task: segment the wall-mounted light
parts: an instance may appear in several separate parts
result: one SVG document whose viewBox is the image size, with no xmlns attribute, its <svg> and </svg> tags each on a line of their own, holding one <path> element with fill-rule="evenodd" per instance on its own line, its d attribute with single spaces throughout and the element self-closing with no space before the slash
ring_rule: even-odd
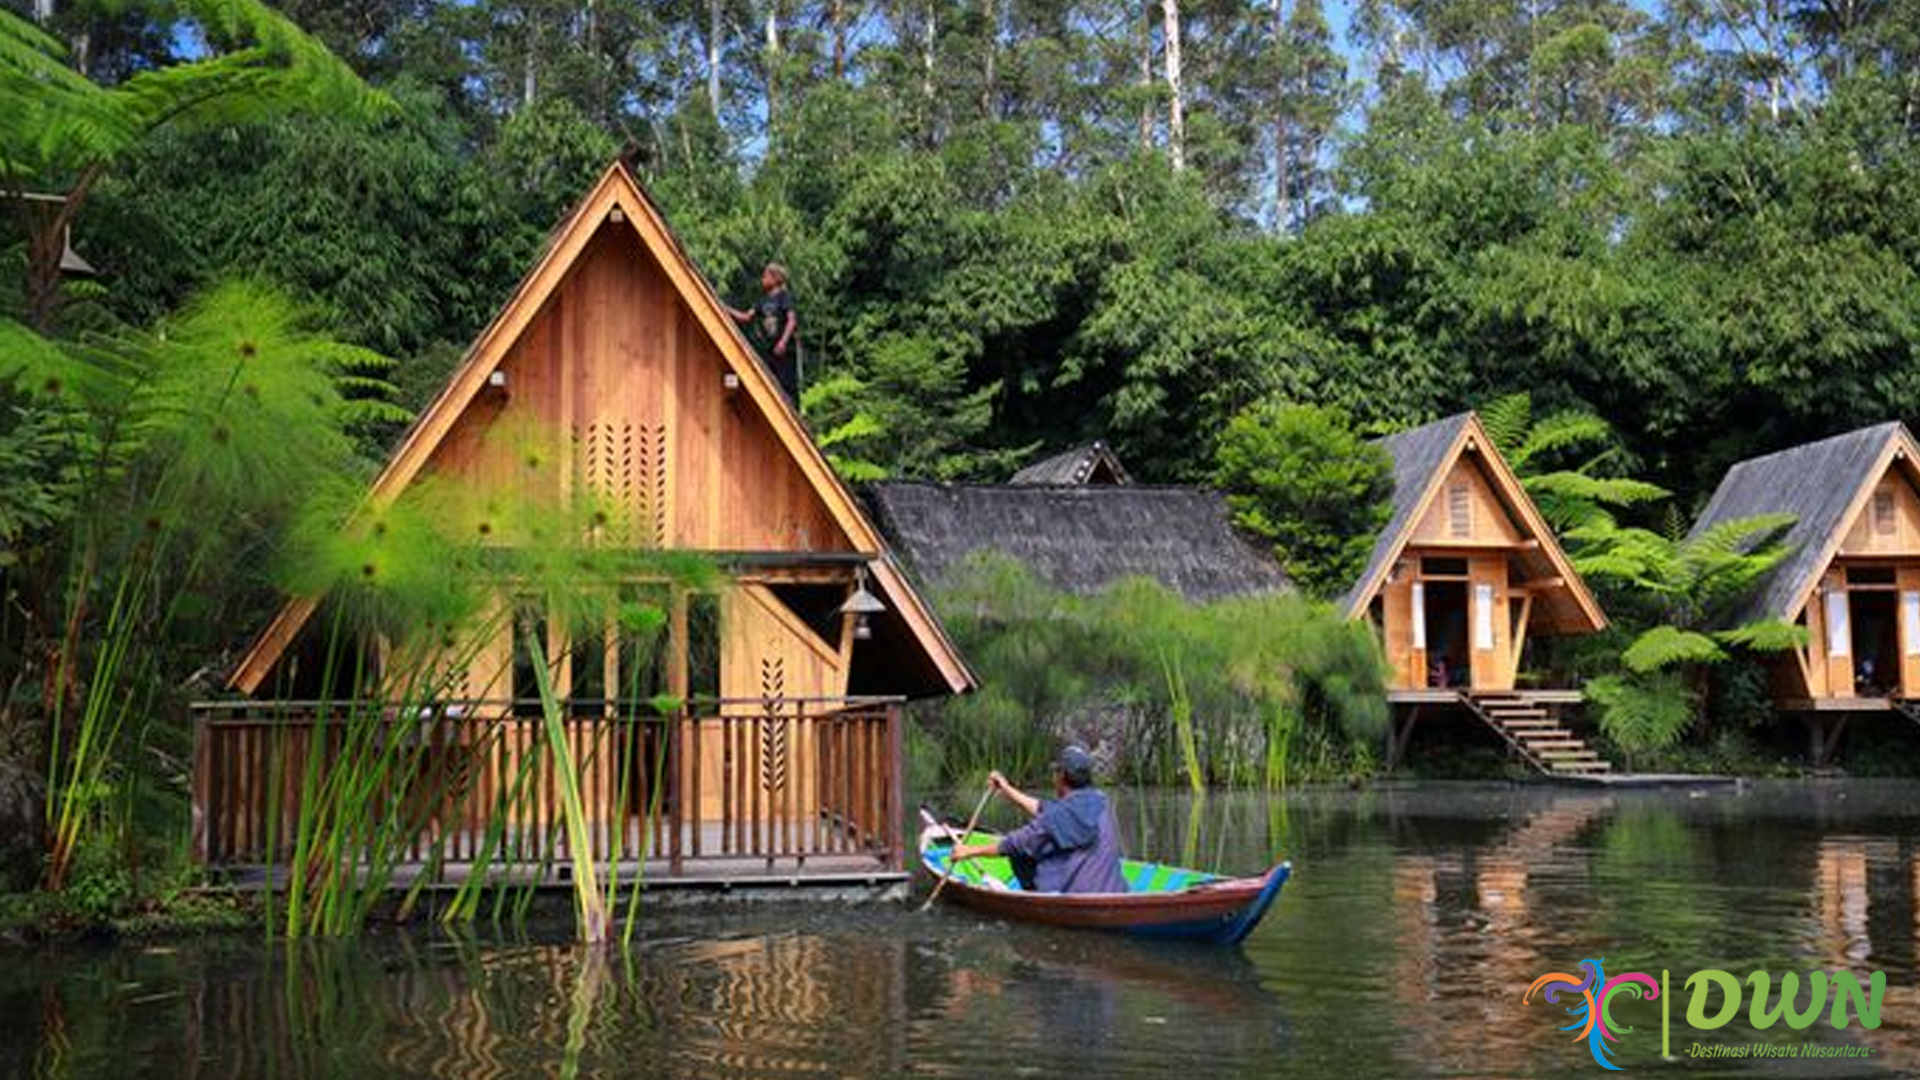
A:
<svg viewBox="0 0 1920 1080">
<path fill-rule="evenodd" d="M 726 391 L 733 392 L 739 389 L 741 384 L 739 374 L 730 371 L 723 374 L 723 385 Z"/>
<path fill-rule="evenodd" d="M 73 249 L 71 233 L 72 229 L 70 223 L 62 229 L 62 250 L 57 263 L 57 272 L 64 277 L 94 277 L 98 275 L 97 269 Z M 26 202 L 60 207 L 66 203 L 68 196 L 36 192 L 19 192 L 10 197 Z M 4 193 L 0 193 L 0 198 L 9 198 Z"/>
<path fill-rule="evenodd" d="M 502 369 L 496 369 L 488 374 L 487 386 L 494 389 L 504 389 L 508 383 L 508 376 L 506 371 Z"/>
<path fill-rule="evenodd" d="M 623 223 L 626 219 L 624 209 L 616 205 L 610 212 L 608 216 L 608 220 L 613 223 Z"/>
<path fill-rule="evenodd" d="M 885 604 L 866 589 L 866 567 L 862 566 L 857 569 L 856 588 L 853 594 L 840 606 L 839 611 L 843 616 L 850 615 L 854 617 L 854 639 L 859 640 L 868 640 L 872 638 L 871 616 L 887 611 Z"/>
<path fill-rule="evenodd" d="M 62 275 L 73 277 L 97 277 L 97 270 L 73 249 L 71 239 L 71 226 L 63 230 L 63 249 L 59 261 L 59 270 Z"/>
</svg>

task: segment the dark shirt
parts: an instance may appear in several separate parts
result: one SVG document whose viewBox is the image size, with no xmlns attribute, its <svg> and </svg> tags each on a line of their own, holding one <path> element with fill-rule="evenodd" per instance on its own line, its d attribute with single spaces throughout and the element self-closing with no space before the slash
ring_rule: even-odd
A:
<svg viewBox="0 0 1920 1080">
<path fill-rule="evenodd" d="M 797 354 L 798 350 L 798 328 L 788 342 L 784 355 L 776 355 L 774 350 L 784 332 L 789 317 L 796 310 L 790 290 L 783 288 L 773 293 L 763 295 L 754 308 L 751 324 L 751 336 L 761 356 L 772 370 L 789 399 L 798 404 L 799 389 Z"/>
<path fill-rule="evenodd" d="M 999 854 L 1026 857 L 1036 860 L 1035 891 L 1071 893 L 1125 893 L 1127 889 L 1121 870 L 1118 827 L 1108 798 L 1096 788 L 1082 788 L 1057 801 L 1041 801 L 1039 812 L 1030 822 L 1000 839 Z"/>
</svg>

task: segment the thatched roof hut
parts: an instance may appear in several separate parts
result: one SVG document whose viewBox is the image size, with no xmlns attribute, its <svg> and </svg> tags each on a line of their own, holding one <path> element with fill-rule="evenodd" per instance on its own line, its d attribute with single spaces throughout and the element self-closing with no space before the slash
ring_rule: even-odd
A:
<svg viewBox="0 0 1920 1080">
<path fill-rule="evenodd" d="M 889 482 L 869 485 L 864 491 L 875 521 L 913 573 L 925 582 L 938 584 L 977 551 L 998 552 L 1021 561 L 1058 589 L 1084 595 L 1126 578 L 1145 576 L 1196 602 L 1284 590 L 1290 587 L 1276 559 L 1235 532 L 1224 497 L 1215 492 L 1188 487 L 1051 485 L 978 485 Z"/>
</svg>

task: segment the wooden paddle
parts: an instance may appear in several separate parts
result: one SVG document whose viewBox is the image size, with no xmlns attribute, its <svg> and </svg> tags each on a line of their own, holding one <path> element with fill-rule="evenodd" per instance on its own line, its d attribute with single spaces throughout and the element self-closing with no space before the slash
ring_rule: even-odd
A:
<svg viewBox="0 0 1920 1080">
<path fill-rule="evenodd" d="M 979 800 L 964 830 L 959 836 L 954 838 L 954 849 L 965 842 L 965 838 L 971 835 L 994 791 L 993 785 L 989 783 L 988 787 Z M 920 910 L 923 912 L 929 908 L 951 878 L 955 869 L 953 857 L 950 853 L 947 869 Z M 950 828 L 947 832 L 952 835 Z"/>
</svg>

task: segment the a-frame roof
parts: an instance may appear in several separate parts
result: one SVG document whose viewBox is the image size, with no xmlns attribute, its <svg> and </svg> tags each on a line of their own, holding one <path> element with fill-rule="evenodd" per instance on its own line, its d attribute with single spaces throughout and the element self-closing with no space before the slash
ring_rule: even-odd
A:
<svg viewBox="0 0 1920 1080">
<path fill-rule="evenodd" d="M 1905 460 L 1909 471 L 1920 466 L 1920 448 L 1904 424 L 1895 420 L 1743 461 L 1728 470 L 1689 535 L 1696 536 L 1726 522 L 1767 514 L 1786 513 L 1796 517 L 1782 539 L 1789 550 L 1785 558 L 1756 585 L 1736 619 L 1741 622 L 1762 619 L 1795 619 L 1882 476 L 1897 461 Z"/>
<path fill-rule="evenodd" d="M 1100 484 L 1125 485 L 1133 483 L 1131 478 L 1107 443 L 1102 439 L 1054 455 L 1020 470 L 1009 480 L 1012 485 L 1077 485 Z"/>
<path fill-rule="evenodd" d="M 414 480 L 586 250 L 603 225 L 629 227 L 713 344 L 754 409 L 759 412 L 856 551 L 874 556 L 873 579 L 895 616 L 908 628 L 922 654 L 953 693 L 973 688 L 976 679 L 930 610 L 895 565 L 891 553 L 851 492 L 836 476 L 768 369 L 760 362 L 707 280 L 699 273 L 663 217 L 624 164 L 616 161 L 549 237 L 541 256 L 494 319 L 479 335 L 441 392 L 414 422 L 373 483 L 366 505 L 377 508 L 390 505 Z M 298 597 L 286 604 L 256 640 L 231 677 L 229 686 L 246 694 L 255 692 L 317 608 L 319 597 Z"/>
<path fill-rule="evenodd" d="M 1389 521 L 1378 536 L 1366 567 L 1340 603 L 1348 619 L 1363 615 L 1462 455 L 1475 451 L 1486 477 L 1507 512 L 1526 538 L 1538 544 L 1534 551 L 1563 582 L 1580 627 L 1594 632 L 1606 627 L 1605 615 L 1519 480 L 1491 440 L 1475 412 L 1466 412 L 1384 438 L 1379 444 L 1390 454 L 1395 484 Z"/>
</svg>

